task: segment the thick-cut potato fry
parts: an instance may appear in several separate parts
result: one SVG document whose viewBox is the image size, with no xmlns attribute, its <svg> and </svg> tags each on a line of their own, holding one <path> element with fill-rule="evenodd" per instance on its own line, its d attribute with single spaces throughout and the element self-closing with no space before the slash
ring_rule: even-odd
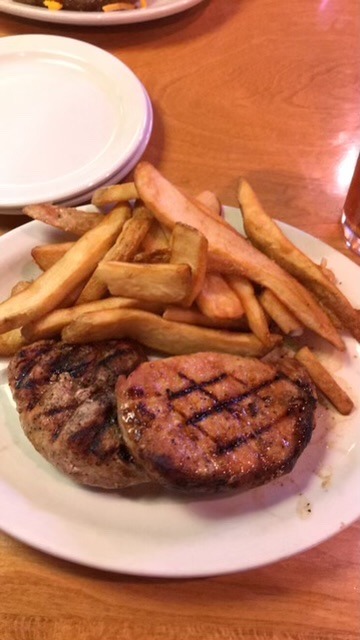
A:
<svg viewBox="0 0 360 640">
<path fill-rule="evenodd" d="M 122 229 L 125 219 L 124 213 L 118 210 L 103 217 L 102 221 L 93 229 L 84 234 L 66 254 L 48 270 L 40 275 L 27 289 L 8 299 L 0 304 L 0 334 L 22 326 L 44 315 L 60 305 L 77 286 L 81 283 L 91 274 L 98 263 L 112 245 Z"/>
<path fill-rule="evenodd" d="M 37 246 L 32 249 L 31 254 L 33 259 L 42 271 L 46 271 L 62 257 L 68 250 L 74 246 L 74 242 L 65 242 L 63 243 L 58 243 L 42 245 Z"/>
<path fill-rule="evenodd" d="M 28 288 L 31 284 L 31 281 L 19 281 L 12 287 L 11 292 L 11 296 L 14 296 Z"/>
<path fill-rule="evenodd" d="M 256 195 L 248 183 L 242 179 L 239 186 L 238 195 L 246 232 L 252 243 L 298 280 L 314 294 L 332 312 L 339 317 L 342 323 L 355 338 L 360 342 L 360 321 L 355 310 L 347 299 L 336 286 L 323 272 L 322 268 L 316 264 L 296 247 L 282 232 L 278 226 L 264 210 Z"/>
<path fill-rule="evenodd" d="M 269 316 L 286 335 L 298 336 L 303 333 L 303 327 L 297 319 L 269 289 L 264 289 L 259 296 L 259 301 Z"/>
<path fill-rule="evenodd" d="M 271 347 L 265 347 L 254 334 L 231 332 L 204 328 L 165 320 L 160 317 L 145 311 L 124 309 L 105 311 L 83 315 L 64 329 L 61 336 L 66 342 L 79 343 L 113 338 L 130 337 L 152 349 L 175 355 L 191 353 L 202 351 L 215 351 L 253 357 L 264 355 L 281 340 L 281 336 L 271 336 Z"/>
<path fill-rule="evenodd" d="M 99 224 L 103 219 L 103 214 L 96 212 L 90 212 L 70 207 L 63 207 L 50 204 L 37 204 L 24 207 L 23 212 L 30 217 L 34 219 L 39 220 L 54 227 L 70 232 L 79 237 Z"/>
<path fill-rule="evenodd" d="M 68 308 L 57 309 L 35 321 L 29 323 L 22 328 L 21 333 L 28 343 L 41 339 L 51 338 L 60 335 L 63 328 L 85 313 L 113 309 L 126 308 L 141 309 L 155 313 L 162 313 L 163 307 L 151 302 L 142 301 L 129 298 L 117 297 L 111 297 Z M 1 352 L 1 338 L 4 337 L 0 335 L 0 354 Z"/>
<path fill-rule="evenodd" d="M 196 200 L 200 203 L 204 205 L 207 209 L 212 211 L 216 215 L 220 216 L 222 212 L 222 206 L 220 201 L 216 195 L 212 191 L 208 190 L 204 190 L 196 196 Z"/>
<path fill-rule="evenodd" d="M 230 287 L 236 294 L 239 298 L 244 309 L 251 331 L 265 344 L 268 342 L 270 333 L 265 313 L 258 300 L 255 294 L 254 288 L 251 282 L 246 278 L 236 275 L 238 276 L 228 276 L 227 281 Z"/>
<path fill-rule="evenodd" d="M 182 302 L 184 306 L 191 306 L 191 305 L 201 290 L 204 282 L 206 272 L 208 243 L 204 235 L 196 229 L 178 222 L 173 228 L 170 247 L 171 251 L 170 263 L 175 264 L 188 264 L 191 269 L 191 286 L 188 295 Z"/>
<path fill-rule="evenodd" d="M 98 275 L 102 280 L 112 295 L 128 297 L 165 304 L 173 304 L 180 303 L 187 298 L 191 287 L 191 270 L 188 264 L 146 264 L 118 262 L 100 262 L 97 271 Z"/>
<path fill-rule="evenodd" d="M 340 413 L 344 415 L 348 415 L 353 410 L 354 404 L 348 395 L 338 384 L 322 364 L 310 350 L 306 345 L 295 354 L 296 359 L 304 366 L 315 384 L 323 394 Z"/>
<path fill-rule="evenodd" d="M 223 277 L 218 273 L 206 273 L 202 288 L 196 299 L 196 303 L 202 313 L 210 318 L 219 320 L 240 318 L 244 316 L 244 309 L 237 295 L 232 290 Z"/>
<path fill-rule="evenodd" d="M 207 216 L 204 205 L 198 206 L 161 175 L 152 165 L 146 162 L 141 162 L 136 166 L 134 179 L 140 197 L 160 222 L 172 228 L 176 222 L 181 221 L 200 230 L 207 237 L 209 244 L 209 254 L 217 260 L 221 271 L 245 276 L 257 283 L 272 290 L 278 297 L 296 316 L 303 324 L 324 338 L 339 349 L 344 350 L 344 343 L 326 315 L 305 288 L 279 266 L 259 251 L 225 221 L 211 213 Z"/>
<path fill-rule="evenodd" d="M 122 261 L 127 261 L 132 260 L 136 253 L 152 222 L 153 216 L 142 206 L 134 210 L 133 216 L 127 220 L 122 230 L 115 243 L 109 250 L 97 267 L 81 293 L 76 304 L 81 304 L 102 298 L 107 295 L 107 288 L 102 279 L 99 275 L 98 270 L 102 262 L 115 260 Z M 127 219 L 130 214 L 130 208 L 128 203 L 121 203 L 117 208 L 126 211 Z"/>
<path fill-rule="evenodd" d="M 151 226 L 142 243 L 141 247 L 144 252 L 152 252 L 160 250 L 164 250 L 169 248 L 169 240 L 168 238 L 169 232 L 165 232 L 163 227 L 159 224 L 157 220 L 153 218 Z"/>
<path fill-rule="evenodd" d="M 170 262 L 171 253 L 169 247 L 164 249 L 159 249 L 152 251 L 146 251 L 139 253 L 134 257 L 133 262 L 140 263 L 146 263 L 150 264 L 157 263 L 165 264 Z"/>
<path fill-rule="evenodd" d="M 96 190 L 93 195 L 91 203 L 100 209 L 108 205 L 112 205 L 130 200 L 135 200 L 139 197 L 134 182 L 125 183 L 103 187 Z"/>
<path fill-rule="evenodd" d="M 211 328 L 224 329 L 235 329 L 243 331 L 248 331 L 249 327 L 245 317 L 239 318 L 240 319 L 211 318 L 201 313 L 198 309 L 194 308 L 189 309 L 175 306 L 168 306 L 165 310 L 162 317 L 166 320 Z"/>
<path fill-rule="evenodd" d="M 21 348 L 27 343 L 24 337 L 23 337 L 19 328 L 17 328 L 5 333 L 0 335 L 0 357 L 10 357 L 14 355 Z"/>
</svg>

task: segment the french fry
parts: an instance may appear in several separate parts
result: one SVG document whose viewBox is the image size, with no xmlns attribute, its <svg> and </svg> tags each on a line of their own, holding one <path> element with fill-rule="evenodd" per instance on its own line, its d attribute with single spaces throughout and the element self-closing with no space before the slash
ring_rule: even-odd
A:
<svg viewBox="0 0 360 640">
<path fill-rule="evenodd" d="M 130 308 L 134 309 L 138 308 L 156 313 L 161 313 L 163 307 L 151 302 L 147 302 L 134 299 L 119 297 L 111 297 L 67 308 L 57 309 L 35 321 L 27 324 L 21 329 L 21 334 L 27 342 L 33 342 L 37 340 L 51 338 L 60 335 L 63 328 L 75 320 L 82 315 L 86 313 L 111 309 Z M 1 338 L 8 334 L 3 334 L 0 338 L 0 354 L 1 352 Z"/>
<path fill-rule="evenodd" d="M 314 383 L 323 394 L 340 413 L 344 415 L 350 414 L 354 406 L 353 402 L 346 392 L 342 389 L 309 348 L 305 346 L 298 351 L 295 356 L 298 361 L 305 367 Z"/>
<path fill-rule="evenodd" d="M 11 292 L 11 296 L 14 296 L 22 291 L 23 291 L 29 287 L 31 283 L 31 281 L 19 281 L 12 287 Z"/>
<path fill-rule="evenodd" d="M 299 321 L 295 317 L 269 289 L 264 289 L 259 296 L 259 301 L 271 319 L 274 321 L 284 334 L 288 335 L 297 336 L 302 335 L 303 331 L 303 327 Z"/>
<path fill-rule="evenodd" d="M 102 221 L 93 229 L 84 234 L 66 254 L 48 270 L 40 275 L 27 289 L 8 299 L 0 304 L 0 334 L 22 326 L 44 315 L 60 305 L 75 288 L 80 284 L 91 274 L 98 263 L 112 245 L 122 229 L 125 219 L 124 212 L 118 210 L 103 217 Z"/>
<path fill-rule="evenodd" d="M 239 188 L 238 195 L 243 217 L 245 230 L 252 243 L 298 280 L 318 297 L 325 307 L 329 307 L 330 311 L 340 318 L 341 322 L 356 339 L 360 342 L 360 321 L 355 310 L 347 299 L 336 286 L 324 273 L 322 269 L 303 253 L 285 236 L 277 225 L 265 211 L 249 184 L 242 178 Z"/>
<path fill-rule="evenodd" d="M 134 339 L 151 349 L 174 355 L 192 353 L 202 351 L 216 351 L 246 356 L 263 356 L 273 347 L 281 341 L 281 337 L 276 335 L 271 337 L 271 346 L 265 347 L 254 334 L 231 332 L 204 328 L 165 320 L 159 316 L 144 311 L 123 309 L 104 311 L 97 313 L 85 314 L 69 325 L 62 331 L 62 339 L 67 342 L 78 343 L 125 337 L 129 337 Z"/>
<path fill-rule="evenodd" d="M 197 308 L 189 308 L 191 309 L 175 306 L 168 306 L 162 315 L 162 317 L 166 320 L 183 323 L 190 324 L 197 326 L 202 326 L 210 328 L 227 329 L 235 329 L 248 332 L 249 328 L 245 317 L 232 319 L 233 318 L 212 318 L 203 314 Z"/>
<path fill-rule="evenodd" d="M 141 247 L 144 252 L 152 252 L 160 250 L 164 250 L 169 248 L 169 242 L 170 236 L 169 232 L 165 232 L 163 227 L 159 224 L 157 220 L 153 218 L 152 223 L 148 232 L 143 240 Z"/>
<path fill-rule="evenodd" d="M 192 283 L 190 266 L 183 264 L 146 264 L 118 262 L 101 262 L 97 270 L 98 276 L 104 283 L 112 295 L 128 297 L 165 304 L 171 304 L 180 303 L 188 297 Z"/>
<path fill-rule="evenodd" d="M 162 249 L 158 249 L 153 251 L 146 251 L 139 253 L 134 257 L 133 262 L 140 263 L 150 263 L 148 264 L 156 263 L 160 263 L 165 264 L 170 262 L 171 253 L 169 248 Z"/>
<path fill-rule="evenodd" d="M 103 262 L 116 260 L 121 261 L 126 261 L 131 260 L 135 255 L 153 220 L 153 216 L 142 206 L 134 210 L 133 216 L 129 218 L 130 212 L 130 208 L 128 203 L 123 203 L 117 206 L 121 210 L 125 210 L 127 219 L 121 233 L 114 244 L 99 263 L 96 269 L 82 291 L 78 299 L 76 304 L 81 304 L 102 298 L 107 295 L 107 288 L 99 274 L 99 268 Z"/>
<path fill-rule="evenodd" d="M 27 343 L 24 337 L 23 337 L 19 328 L 16 328 L 0 335 L 0 357 L 10 357 L 14 355 L 21 348 Z"/>
<path fill-rule="evenodd" d="M 230 287 L 236 294 L 240 300 L 246 315 L 250 329 L 259 339 L 262 343 L 267 344 L 270 334 L 269 328 L 265 314 L 255 294 L 254 288 L 251 282 L 246 278 L 236 275 L 238 276 L 228 276 L 227 281 Z"/>
<path fill-rule="evenodd" d="M 65 254 L 68 250 L 74 246 L 74 242 L 66 242 L 62 243 L 58 243 L 42 245 L 37 246 L 32 249 L 31 254 L 34 261 L 39 267 L 41 270 L 46 271 Z"/>
<path fill-rule="evenodd" d="M 209 253 L 217 262 L 221 272 L 242 275 L 273 291 L 278 297 L 296 316 L 303 324 L 321 336 L 339 349 L 344 350 L 345 346 L 343 341 L 324 312 L 304 287 L 278 265 L 254 247 L 223 219 L 214 217 L 213 213 L 206 214 L 203 206 L 198 206 L 161 175 L 152 165 L 146 162 L 140 162 L 135 169 L 135 183 L 140 197 L 160 222 L 172 228 L 179 220 L 198 229 L 207 237 L 209 244 Z"/>
<path fill-rule="evenodd" d="M 191 284 L 188 295 L 182 301 L 183 306 L 191 306 L 191 305 L 203 287 L 206 272 L 208 243 L 204 235 L 196 229 L 180 223 L 176 223 L 172 231 L 170 251 L 171 249 L 170 264 L 186 264 L 190 266 L 191 272 Z"/>
<path fill-rule="evenodd" d="M 125 183 L 103 187 L 96 190 L 93 195 L 91 200 L 92 204 L 100 209 L 108 205 L 112 205 L 130 200 L 135 200 L 139 197 L 134 183 L 130 182 L 131 183 Z"/>
<path fill-rule="evenodd" d="M 103 219 L 103 214 L 96 212 L 90 212 L 70 207 L 63 207 L 50 204 L 37 204 L 24 207 L 23 212 L 33 219 L 39 220 L 52 226 L 74 234 L 79 237 L 99 224 Z"/>
<path fill-rule="evenodd" d="M 196 303 L 202 313 L 210 318 L 219 320 L 240 318 L 244 316 L 244 309 L 237 295 L 233 292 L 228 284 L 219 273 L 206 273 L 202 288 L 196 299 Z"/>
<path fill-rule="evenodd" d="M 212 211 L 216 215 L 220 216 L 222 212 L 222 206 L 220 201 L 217 197 L 212 191 L 208 190 L 204 190 L 196 196 L 196 200 L 200 203 L 204 205 L 207 209 Z"/>
</svg>

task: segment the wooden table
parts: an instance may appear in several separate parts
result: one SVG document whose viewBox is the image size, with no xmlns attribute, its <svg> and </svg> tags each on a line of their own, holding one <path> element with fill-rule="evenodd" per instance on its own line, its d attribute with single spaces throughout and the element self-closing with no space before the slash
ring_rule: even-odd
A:
<svg viewBox="0 0 360 640">
<path fill-rule="evenodd" d="M 154 163 L 172 180 L 193 192 L 211 187 L 227 205 L 235 205 L 238 175 L 246 175 L 271 214 L 320 238 L 360 264 L 360 259 L 350 254 L 345 247 L 338 219 L 360 140 L 360 97 L 359 93 L 360 15 L 358 0 L 330 0 L 294 2 L 282 0 L 211 0 L 179 15 L 147 24 L 93 28 L 55 26 L 0 15 L 0 36 L 31 33 L 59 34 L 77 38 L 108 50 L 132 68 L 147 88 L 154 106 L 154 132 L 144 157 Z M 128 577 L 84 568 L 41 554 L 4 535 L 0 539 L 0 640 L 134 639 L 173 640 L 291 639 L 296 640 L 352 640 L 359 637 L 360 619 L 359 596 L 359 524 L 354 524 L 330 540 L 305 553 L 271 566 L 237 574 L 203 579 L 169 580 Z M 21 216 L 0 216 L 0 231 L 4 233 L 27 220 Z"/>
</svg>

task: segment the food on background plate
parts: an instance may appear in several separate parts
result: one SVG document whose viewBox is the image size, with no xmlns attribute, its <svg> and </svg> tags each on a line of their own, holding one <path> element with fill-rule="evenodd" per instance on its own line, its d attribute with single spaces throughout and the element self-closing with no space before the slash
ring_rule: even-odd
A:
<svg viewBox="0 0 360 640">
<path fill-rule="evenodd" d="M 78 240 L 34 247 L 32 254 L 34 261 L 43 272 L 32 282 L 17 282 L 14 294 L 0 304 L 0 355 L 9 356 L 20 350 L 10 367 L 10 377 L 22 356 L 25 362 L 44 340 L 53 339 L 49 352 L 58 353 L 60 364 L 67 349 L 71 351 L 73 361 L 85 349 L 96 354 L 110 340 L 128 340 L 162 356 L 181 356 L 143 366 L 145 371 L 163 372 L 163 382 L 173 383 L 178 362 L 194 374 L 195 382 L 213 366 L 223 383 L 222 392 L 226 394 L 242 380 L 241 375 L 235 382 L 227 369 L 237 361 L 243 375 L 266 370 L 258 359 L 278 351 L 272 367 L 275 378 L 271 383 L 271 393 L 265 403 L 261 390 L 249 385 L 252 403 L 232 397 L 225 409 L 207 387 L 196 392 L 218 408 L 219 447 L 239 461 L 258 459 L 257 473 L 248 476 L 230 465 L 235 474 L 232 481 L 224 465 L 224 487 L 244 488 L 261 484 L 290 470 L 311 436 L 315 398 L 313 383 L 321 390 L 324 378 L 300 349 L 310 330 L 341 351 L 346 345 L 319 301 L 285 268 L 277 264 L 221 218 L 221 204 L 212 191 L 190 196 L 170 183 L 151 164 L 142 162 L 135 170 L 135 182 L 102 188 L 93 194 L 93 202 L 100 204 L 100 211 L 90 212 L 38 204 L 24 209 L 33 217 L 78 236 Z M 192 486 L 201 492 L 220 489 L 218 476 L 211 474 L 218 451 L 201 447 L 208 436 L 189 422 L 184 426 L 202 441 L 193 455 L 201 464 L 207 459 L 209 474 L 200 466 L 198 478 L 193 484 L 194 458 L 183 477 L 179 471 L 180 459 L 171 449 L 169 473 L 184 479 L 174 482 L 165 471 L 147 460 L 141 473 L 167 486 L 180 489 Z M 280 403 L 288 418 L 283 432 L 289 440 L 289 456 L 277 449 L 276 430 L 270 425 L 250 437 L 236 411 L 253 412 L 247 424 L 252 426 L 269 418 L 271 407 L 279 407 Z M 78 374 L 81 379 L 89 361 L 82 364 L 80 359 L 77 367 L 61 373 L 61 383 L 56 376 L 42 384 L 45 399 L 66 380 L 72 389 Z M 329 374 L 331 391 L 327 397 L 342 414 L 351 411 L 352 402 Z M 270 433 L 274 447 L 261 467 L 262 454 L 253 440 L 269 444 Z M 308 427 L 300 443 L 298 410 L 302 401 Z M 31 440 L 35 413 L 35 405 L 21 419 L 31 426 L 25 428 Z M 153 455 L 166 455 L 167 431 L 164 423 L 163 440 Z M 134 432 L 127 433 L 135 459 L 141 454 L 132 440 Z M 237 445 L 226 449 L 229 433 L 237 434 Z M 49 460 L 58 455 L 56 446 L 43 453 Z M 163 390 L 160 384 L 158 391 L 159 412 L 163 410 Z M 87 459 L 79 482 L 88 483 Z M 245 216 L 253 200 L 240 201 Z M 186 397 L 193 407 L 195 397 L 189 387 Z M 145 410 L 152 397 L 150 391 L 144 406 L 144 420 L 150 417 Z M 352 318 L 359 313 L 346 301 Z M 279 392 L 281 381 L 292 394 Z M 55 464 L 61 469 L 62 447 Z M 12 382 L 14 396 L 19 404 L 19 394 Z M 302 334 L 302 343 L 296 346 L 297 336 Z M 144 385 L 152 387 L 146 373 Z M 80 397 L 90 393 L 81 387 Z M 292 345 L 286 342 L 286 335 L 291 335 Z M 68 460 L 62 470 L 69 473 Z M 41 419 L 43 403 L 38 401 Z M 139 434 L 145 425 L 139 420 Z M 80 443 L 82 434 L 73 437 Z M 138 395 L 137 416 L 141 404 Z M 174 413 L 167 422 L 177 419 Z M 148 424 L 156 426 L 156 418 Z M 316 356 L 309 351 L 316 364 Z M 52 429 L 52 418 L 47 426 Z"/>
<path fill-rule="evenodd" d="M 147 6 L 147 0 L 129 0 L 118 2 L 112 2 L 108 0 L 16 0 L 14 1 L 33 6 L 42 7 L 52 11 L 64 10 L 75 11 L 119 11 L 139 9 L 145 9 Z"/>
</svg>

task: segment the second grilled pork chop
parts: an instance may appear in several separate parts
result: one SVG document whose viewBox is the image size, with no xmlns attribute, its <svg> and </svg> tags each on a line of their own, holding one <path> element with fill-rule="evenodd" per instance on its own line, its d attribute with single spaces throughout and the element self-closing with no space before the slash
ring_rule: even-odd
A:
<svg viewBox="0 0 360 640">
<path fill-rule="evenodd" d="M 143 467 L 150 478 L 172 489 L 187 491 L 212 492 L 228 488 L 247 489 L 263 484 L 290 471 L 311 437 L 314 425 L 314 413 L 316 402 L 314 389 L 305 371 L 295 360 L 289 358 L 282 360 L 276 365 L 264 363 L 254 359 L 214 353 L 199 353 L 188 356 L 180 356 L 142 364 L 126 379 L 120 377 L 116 387 L 119 423 L 126 443 L 139 466 Z"/>
<path fill-rule="evenodd" d="M 110 489 L 116 489 L 144 481 L 146 477 L 135 465 L 118 429 L 115 393 L 115 383 L 120 374 L 127 375 L 146 358 L 142 348 L 136 343 L 124 339 L 84 345 L 72 345 L 52 340 L 42 340 L 21 349 L 10 361 L 8 372 L 10 386 L 19 411 L 21 424 L 27 436 L 37 450 L 49 461 L 62 471 L 83 484 Z"/>
</svg>

